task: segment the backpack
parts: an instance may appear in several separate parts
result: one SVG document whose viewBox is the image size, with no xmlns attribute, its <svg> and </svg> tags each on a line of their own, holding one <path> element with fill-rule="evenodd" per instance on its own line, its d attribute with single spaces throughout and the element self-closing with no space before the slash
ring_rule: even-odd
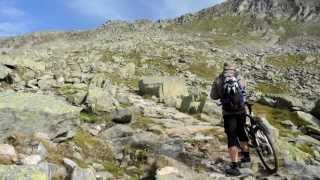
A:
<svg viewBox="0 0 320 180">
<path fill-rule="evenodd" d="M 243 88 L 240 82 L 240 77 L 236 71 L 232 71 L 234 72 L 225 72 L 222 76 L 222 96 L 221 100 L 222 106 L 224 110 L 232 112 L 234 111 L 238 111 L 244 108 L 245 104 L 244 97 L 244 86 Z"/>
</svg>

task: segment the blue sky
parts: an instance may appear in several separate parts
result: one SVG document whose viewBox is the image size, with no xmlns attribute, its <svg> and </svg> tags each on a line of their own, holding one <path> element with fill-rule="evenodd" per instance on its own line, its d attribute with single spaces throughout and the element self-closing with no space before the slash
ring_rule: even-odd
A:
<svg viewBox="0 0 320 180">
<path fill-rule="evenodd" d="M 38 31 L 67 30 L 73 30 L 94 28 L 102 24 L 107 20 L 122 20 L 133 21 L 139 19 L 148 19 L 155 20 L 176 17 L 183 14 L 196 11 L 213 5 L 223 1 L 224 0 L 0 0 L 0 36 L 9 36 L 16 35 Z"/>
</svg>

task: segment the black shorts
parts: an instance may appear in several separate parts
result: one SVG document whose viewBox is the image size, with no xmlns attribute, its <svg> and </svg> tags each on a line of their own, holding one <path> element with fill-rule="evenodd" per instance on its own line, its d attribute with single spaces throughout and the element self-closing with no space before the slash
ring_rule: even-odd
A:
<svg viewBox="0 0 320 180">
<path fill-rule="evenodd" d="M 240 114 L 238 115 L 225 115 L 223 116 L 224 120 L 224 126 L 226 135 L 227 133 L 228 143 L 228 147 L 236 146 L 240 145 L 239 144 L 238 138 L 241 142 L 248 142 L 248 138 L 245 132 L 244 126 L 246 121 L 246 115 L 244 114 Z"/>
</svg>

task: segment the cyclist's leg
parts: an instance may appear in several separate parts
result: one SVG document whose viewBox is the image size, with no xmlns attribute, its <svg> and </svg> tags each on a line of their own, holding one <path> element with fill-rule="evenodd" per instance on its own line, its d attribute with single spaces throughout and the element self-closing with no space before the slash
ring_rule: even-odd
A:
<svg viewBox="0 0 320 180">
<path fill-rule="evenodd" d="M 242 154 L 243 156 L 242 161 L 250 161 L 249 151 L 249 147 L 248 142 L 249 140 L 245 131 L 245 128 L 246 118 L 245 114 L 242 114 L 238 116 L 237 121 L 238 121 L 237 125 L 237 134 L 240 141 L 240 145 L 242 150 Z"/>
<path fill-rule="evenodd" d="M 227 134 L 228 144 L 228 148 L 230 156 L 232 162 L 238 162 L 238 154 L 239 150 L 237 144 L 238 144 L 237 135 L 237 120 L 234 115 L 225 115 L 224 118 L 224 123 L 225 133 Z"/>
</svg>

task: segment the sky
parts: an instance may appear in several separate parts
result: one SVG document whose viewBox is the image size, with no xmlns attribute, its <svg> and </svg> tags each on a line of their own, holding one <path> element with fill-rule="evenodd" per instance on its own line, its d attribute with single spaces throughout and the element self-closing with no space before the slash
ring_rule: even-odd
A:
<svg viewBox="0 0 320 180">
<path fill-rule="evenodd" d="M 0 0 L 0 37 L 19 35 L 39 31 L 54 31 L 77 30 L 94 28 L 99 26 L 108 20 L 124 20 L 132 22 L 132 21 L 140 19 L 148 19 L 153 20 L 173 18 L 186 13 L 191 13 L 214 5 L 223 1 L 224 0 Z"/>
</svg>

